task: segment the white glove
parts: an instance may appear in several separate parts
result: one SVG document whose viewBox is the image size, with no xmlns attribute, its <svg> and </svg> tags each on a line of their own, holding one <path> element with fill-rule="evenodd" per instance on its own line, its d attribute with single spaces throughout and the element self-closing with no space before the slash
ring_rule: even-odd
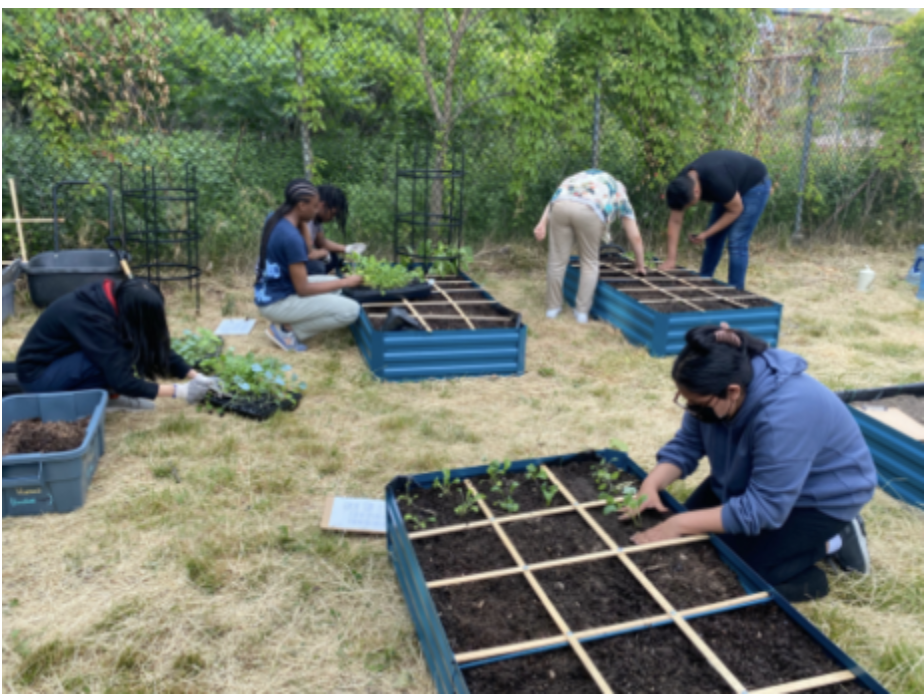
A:
<svg viewBox="0 0 924 696">
<path fill-rule="evenodd" d="M 367 247 L 366 243 L 353 243 L 345 246 L 345 253 L 349 254 L 353 253 L 361 255 L 366 251 Z"/>
<path fill-rule="evenodd" d="M 194 379 L 187 383 L 174 385 L 174 398 L 179 399 L 184 399 L 191 405 L 199 403 L 205 399 L 209 392 L 213 391 L 218 392 L 218 379 L 206 377 L 198 374 Z"/>
</svg>

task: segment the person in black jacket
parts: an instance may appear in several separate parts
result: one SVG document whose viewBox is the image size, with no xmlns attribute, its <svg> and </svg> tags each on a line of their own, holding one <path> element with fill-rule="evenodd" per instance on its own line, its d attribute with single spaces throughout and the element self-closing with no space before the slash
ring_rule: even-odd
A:
<svg viewBox="0 0 924 696">
<path fill-rule="evenodd" d="M 110 403 L 110 410 L 145 410 L 154 408 L 154 399 L 158 397 L 181 398 L 192 404 L 202 401 L 210 390 L 217 389 L 217 380 L 200 375 L 171 349 L 163 296 L 157 286 L 139 278 L 120 282 L 106 281 L 85 286 L 60 298 L 50 305 L 30 330 L 17 355 L 17 375 L 25 393 L 63 392 L 90 389 L 107 389 L 113 396 Z M 156 378 L 191 379 L 188 383 L 164 385 L 156 383 Z"/>
</svg>

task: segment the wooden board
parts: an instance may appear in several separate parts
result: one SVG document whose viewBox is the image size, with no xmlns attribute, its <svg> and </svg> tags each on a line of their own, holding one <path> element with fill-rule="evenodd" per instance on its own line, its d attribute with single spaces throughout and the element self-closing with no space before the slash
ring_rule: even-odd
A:
<svg viewBox="0 0 924 696">
<path fill-rule="evenodd" d="M 897 431 L 919 441 L 924 442 L 924 426 L 916 420 L 898 408 L 877 406 L 857 406 L 858 409 L 870 417 L 891 427 Z"/>
</svg>

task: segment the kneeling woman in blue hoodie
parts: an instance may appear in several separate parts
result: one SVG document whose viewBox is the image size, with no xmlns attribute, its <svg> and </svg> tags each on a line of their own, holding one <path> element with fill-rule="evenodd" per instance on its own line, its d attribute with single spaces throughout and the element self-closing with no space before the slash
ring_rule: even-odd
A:
<svg viewBox="0 0 924 696">
<path fill-rule="evenodd" d="M 860 510 L 872 498 L 877 479 L 872 457 L 850 412 L 833 392 L 805 373 L 808 364 L 801 356 L 770 347 L 744 331 L 731 330 L 726 324 L 693 328 L 686 336 L 686 345 L 674 363 L 672 375 L 678 390 L 674 403 L 686 410 L 680 431 L 658 454 L 658 464 L 639 491 L 648 498 L 643 506 L 665 512 L 658 494 L 674 481 L 692 475 L 704 455 L 710 459 L 711 474 L 686 502 L 689 511 L 633 538 L 636 543 L 650 543 L 690 535 L 717 533 L 748 564 L 792 602 L 823 597 L 828 593 L 827 575 L 815 564 L 830 556 L 845 570 L 869 573 L 869 558 Z"/>
</svg>

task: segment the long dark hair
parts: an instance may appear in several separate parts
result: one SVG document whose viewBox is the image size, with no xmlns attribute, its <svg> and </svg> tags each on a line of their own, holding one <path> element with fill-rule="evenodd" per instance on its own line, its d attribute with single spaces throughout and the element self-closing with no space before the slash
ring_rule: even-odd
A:
<svg viewBox="0 0 924 696">
<path fill-rule="evenodd" d="M 259 260 L 256 271 L 257 277 L 255 281 L 259 282 L 263 274 L 269 240 L 274 229 L 281 219 L 291 212 L 300 201 L 309 201 L 318 195 L 318 190 L 310 181 L 304 178 L 298 178 L 290 181 L 285 190 L 285 202 L 269 217 L 264 225 L 261 237 L 260 252 Z"/>
<path fill-rule="evenodd" d="M 696 395 L 726 398 L 728 386 L 736 383 L 746 390 L 753 378 L 752 358 L 768 350 L 768 344 L 745 331 L 716 326 L 700 326 L 689 330 L 685 336 L 686 344 L 674 362 L 672 376 L 676 384 Z M 719 340 L 723 333 L 726 338 L 729 332 L 738 337 L 739 346 L 727 340 Z"/>
<path fill-rule="evenodd" d="M 335 217 L 342 236 L 345 236 L 349 209 L 346 195 L 342 190 L 335 186 L 323 184 L 318 187 L 318 193 L 321 200 L 328 209 L 336 209 L 337 212 Z"/>
<path fill-rule="evenodd" d="M 140 376 L 150 380 L 169 376 L 170 344 L 170 336 L 166 319 L 164 298 L 159 288 L 143 279 L 131 279 L 121 282 L 117 287 L 114 294 L 118 311 L 118 320 L 120 332 L 123 340 L 132 349 L 132 361 Z"/>
</svg>

